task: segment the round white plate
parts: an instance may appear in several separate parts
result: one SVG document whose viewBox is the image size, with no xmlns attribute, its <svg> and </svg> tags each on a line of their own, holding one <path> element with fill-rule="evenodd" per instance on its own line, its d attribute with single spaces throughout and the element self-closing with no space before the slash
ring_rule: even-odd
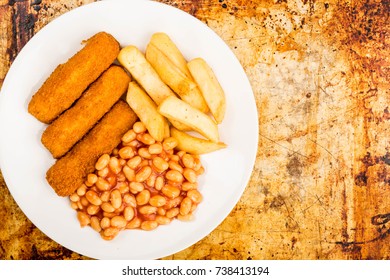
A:
<svg viewBox="0 0 390 280">
<path fill-rule="evenodd" d="M 258 136 L 258 119 L 253 93 L 247 78 L 239 62 L 226 44 L 207 26 L 187 13 L 167 5 L 151 1 L 104 1 L 89 4 L 73 10 L 54 20 L 34 36 L 22 50 L 13 63 L 2 87 L 0 98 L 0 166 L 10 192 L 24 213 L 41 231 L 58 243 L 80 254 L 98 259 L 154 259 L 166 256 L 184 249 L 206 236 L 222 222 L 237 203 L 249 180 L 256 156 Z M 204 198 L 196 211 L 194 221 L 190 222 L 175 221 L 150 232 L 135 230 L 122 231 L 113 241 L 105 241 L 89 227 L 81 228 L 67 198 L 57 196 L 45 180 L 45 173 L 55 161 L 39 140 L 46 126 L 38 121 L 26 111 L 31 97 L 58 64 L 63 63 L 81 48 L 81 41 L 100 31 L 110 32 L 123 46 L 134 44 L 143 51 L 153 32 L 166 32 L 177 45 L 187 59 L 201 56 L 211 65 L 225 91 L 227 102 L 226 118 L 219 127 L 221 140 L 228 144 L 228 148 L 201 157 L 206 171 L 200 178 L 199 187 Z"/>
</svg>

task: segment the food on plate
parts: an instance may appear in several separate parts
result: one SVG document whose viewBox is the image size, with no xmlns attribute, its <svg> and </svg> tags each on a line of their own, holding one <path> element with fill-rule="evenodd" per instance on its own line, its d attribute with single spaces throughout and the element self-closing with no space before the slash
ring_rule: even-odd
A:
<svg viewBox="0 0 390 280">
<path fill-rule="evenodd" d="M 185 75 L 167 56 L 152 44 L 148 44 L 146 51 L 146 58 L 154 68 L 159 75 L 162 80 L 183 100 L 203 112 L 207 112 L 208 108 L 206 103 L 196 83 L 190 78 Z"/>
<path fill-rule="evenodd" d="M 187 66 L 187 62 L 183 55 L 176 45 L 166 33 L 161 32 L 157 32 L 152 35 L 149 43 L 161 51 L 168 59 L 172 61 L 172 63 L 178 67 L 187 77 L 191 78 L 191 74 Z"/>
<path fill-rule="evenodd" d="M 157 106 L 144 90 L 135 82 L 133 81 L 129 83 L 126 99 L 127 102 L 147 128 L 151 136 L 158 141 L 162 141 L 165 137 L 169 136 L 169 125 L 167 120 L 157 110 Z"/>
<path fill-rule="evenodd" d="M 29 112 L 41 121 L 50 124 L 42 134 L 42 143 L 57 160 L 45 174 L 48 182 L 58 196 L 69 196 L 71 207 L 77 211 L 77 217 L 81 226 L 90 226 L 106 240 L 112 240 L 121 230 L 128 229 L 152 230 L 161 225 L 167 225 L 174 219 L 186 221 L 193 219 L 193 213 L 203 198 L 198 189 L 197 179 L 204 171 L 199 155 L 225 148 L 226 144 L 219 141 L 218 125 L 223 120 L 226 103 L 223 91 L 210 67 L 202 59 L 194 59 L 188 63 L 180 51 L 166 33 L 153 33 L 144 55 L 137 47 L 130 45 L 120 50 L 118 42 L 109 34 L 101 31 L 88 40 L 85 47 L 64 64 L 58 66 L 30 101 Z M 195 131 L 207 139 L 192 136 L 184 131 Z M 132 75 L 133 81 L 122 67 L 112 63 L 116 60 Z M 120 99 L 126 92 L 126 102 Z"/>
<path fill-rule="evenodd" d="M 158 107 L 158 112 L 167 118 L 173 120 L 178 121 L 183 124 L 190 127 L 195 131 L 199 133 L 208 139 L 214 142 L 219 142 L 219 134 L 217 124 L 206 114 L 202 112 L 194 107 L 176 97 L 167 97 Z"/>
<path fill-rule="evenodd" d="M 190 71 L 192 76 L 198 85 L 207 104 L 211 112 L 218 124 L 220 124 L 224 118 L 226 107 L 225 95 L 223 90 L 218 80 L 210 66 L 206 62 L 203 58 L 196 58 L 188 62 L 188 67 Z"/>
<path fill-rule="evenodd" d="M 118 55 L 120 46 L 116 39 L 109 34 L 104 32 L 99 32 L 86 41 L 85 46 L 65 63 L 58 66 L 40 88 L 33 96 L 28 106 L 28 111 L 40 121 L 46 123 L 50 123 L 73 104 L 90 84 L 100 76 L 102 72 L 108 68 L 114 61 Z"/>
<path fill-rule="evenodd" d="M 110 153 L 121 141 L 121 139 L 125 132 L 129 130 L 137 120 L 137 116 L 124 101 L 119 100 L 103 118 L 93 127 L 91 131 L 64 156 L 56 161 L 54 165 L 47 171 L 46 176 L 47 181 L 59 196 L 69 196 L 84 182 L 88 174 L 94 171 L 96 161 L 100 156 L 106 153 Z"/>
<path fill-rule="evenodd" d="M 127 46 L 121 50 L 118 56 L 118 61 L 129 71 L 132 76 L 143 88 L 146 91 L 156 104 L 160 104 L 166 97 L 173 96 L 175 95 L 171 89 L 162 81 L 157 73 L 146 59 L 144 55 L 137 47 L 131 45 Z"/>
<path fill-rule="evenodd" d="M 54 158 L 58 158 L 62 156 L 72 148 L 102 117 L 120 98 L 126 92 L 130 79 L 129 75 L 119 66 L 111 66 L 93 83 L 73 106 L 62 114 L 49 125 L 43 133 L 41 140 L 44 145 L 52 154 Z"/>
<path fill-rule="evenodd" d="M 120 231 L 127 229 L 139 229 L 147 231 L 153 230 L 162 225 L 170 224 L 175 219 L 186 221 L 193 219 L 193 213 L 203 198 L 198 189 L 197 179 L 204 171 L 198 156 L 176 150 L 177 140 L 171 137 L 166 138 L 161 142 L 156 140 L 151 136 L 142 122 L 136 122 L 131 129 L 123 135 L 121 144 L 111 153 L 103 154 L 96 162 L 95 169 L 90 172 L 84 182 L 70 195 L 71 207 L 77 211 L 77 217 L 81 226 L 90 226 L 106 240 L 111 240 L 117 236 Z"/>
<path fill-rule="evenodd" d="M 171 127 L 171 136 L 176 139 L 178 143 L 177 145 L 177 149 L 193 154 L 197 154 L 198 155 L 212 152 L 221 149 L 228 147 L 225 143 L 219 142 L 218 143 L 204 139 L 192 136 L 188 134 L 173 127 Z"/>
</svg>

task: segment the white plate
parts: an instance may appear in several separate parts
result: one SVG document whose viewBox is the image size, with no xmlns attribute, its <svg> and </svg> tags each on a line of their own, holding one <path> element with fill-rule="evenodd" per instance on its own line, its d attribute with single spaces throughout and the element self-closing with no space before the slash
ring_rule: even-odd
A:
<svg viewBox="0 0 390 280">
<path fill-rule="evenodd" d="M 247 78 L 239 62 L 229 48 L 215 33 L 199 20 L 180 10 L 160 3 L 150 1 L 105 1 L 92 3 L 73 10 L 54 20 L 34 36 L 22 50 L 13 63 L 4 82 L 0 97 L 0 161 L 2 172 L 12 195 L 24 213 L 40 230 L 55 241 L 73 251 L 92 258 L 103 259 L 154 259 L 166 256 L 187 248 L 207 235 L 223 221 L 238 201 L 243 192 L 250 177 L 256 155 L 258 136 L 258 119 L 253 93 Z M 100 31 L 110 32 L 122 45 L 133 44 L 143 50 L 152 34 L 157 31 L 166 32 L 173 39 L 188 60 L 198 56 L 203 57 L 211 65 L 225 90 L 227 101 L 226 118 L 220 126 L 221 139 L 228 144 L 228 148 L 201 157 L 206 170 L 200 179 L 200 190 L 204 197 L 195 214 L 195 220 L 191 222 L 174 221 L 169 226 L 160 226 L 157 230 L 149 232 L 134 230 L 123 231 L 112 241 L 105 241 L 89 227 L 80 228 L 74 210 L 70 208 L 68 198 L 58 197 L 45 180 L 45 174 L 54 161 L 49 153 L 40 142 L 40 137 L 46 126 L 27 113 L 27 106 L 32 96 L 57 65 L 64 62 L 81 48 L 80 42 Z"/>
</svg>

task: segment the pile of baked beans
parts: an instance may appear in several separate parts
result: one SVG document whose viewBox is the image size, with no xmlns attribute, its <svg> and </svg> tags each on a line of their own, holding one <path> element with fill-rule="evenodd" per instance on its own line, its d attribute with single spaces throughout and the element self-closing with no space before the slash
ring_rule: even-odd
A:
<svg viewBox="0 0 390 280">
<path fill-rule="evenodd" d="M 89 225 L 106 240 L 112 240 L 121 230 L 130 229 L 152 230 L 161 225 L 167 225 L 174 219 L 188 221 L 193 218 L 193 213 L 197 206 L 202 200 L 202 195 L 197 189 L 197 179 L 204 171 L 198 156 L 189 154 L 183 151 L 176 151 L 177 142 L 175 138 L 169 137 L 162 142 L 158 142 L 150 135 L 142 122 L 136 122 L 133 126 L 122 138 L 122 143 L 109 155 L 104 153 L 95 164 L 96 171 L 87 176 L 87 180 L 70 196 L 71 207 L 77 211 L 77 217 L 82 227 Z"/>
</svg>

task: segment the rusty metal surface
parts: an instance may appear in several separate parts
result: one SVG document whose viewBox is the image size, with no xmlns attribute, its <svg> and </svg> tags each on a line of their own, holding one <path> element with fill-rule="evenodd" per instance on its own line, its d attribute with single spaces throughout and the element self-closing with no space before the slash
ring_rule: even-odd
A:
<svg viewBox="0 0 390 280">
<path fill-rule="evenodd" d="M 221 225 L 205 238 L 192 246 L 165 259 L 390 259 L 390 148 L 389 144 L 390 64 L 390 4 L 388 0 L 347 1 L 281 0 L 269 1 L 261 0 L 162 0 L 167 4 L 177 7 L 199 18 L 222 37 L 239 59 L 250 80 L 255 95 L 259 116 L 260 133 L 257 158 L 250 181 L 239 203 Z M 60 0 L 0 1 L 0 86 L 14 58 L 36 32 L 53 19 L 71 9 L 92 1 Z M 58 245 L 43 234 L 25 217 L 12 198 L 0 175 L 0 215 L 4 218 L 0 226 L 0 259 L 81 259 L 85 258 Z"/>
</svg>

